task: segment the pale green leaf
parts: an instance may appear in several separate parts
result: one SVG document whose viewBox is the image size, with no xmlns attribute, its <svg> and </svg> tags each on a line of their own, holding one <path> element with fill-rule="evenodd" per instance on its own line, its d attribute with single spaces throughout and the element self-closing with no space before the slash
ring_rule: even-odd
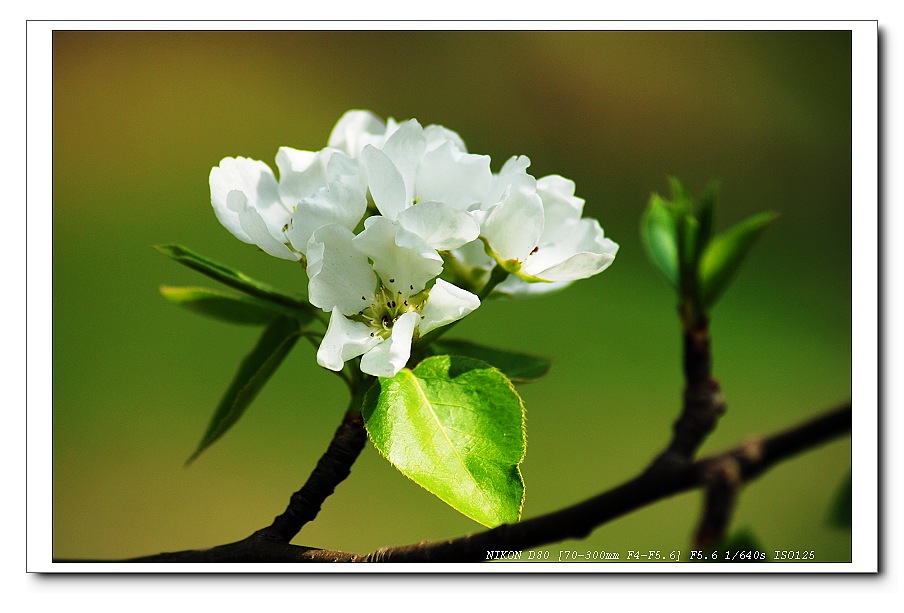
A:
<svg viewBox="0 0 904 613">
<path fill-rule="evenodd" d="M 719 190 L 719 183 L 715 181 L 711 181 L 708 185 L 701 199 L 697 216 L 699 223 L 696 244 L 697 259 L 699 259 L 711 239 L 714 230 L 715 214 L 715 205 Z"/>
<path fill-rule="evenodd" d="M 678 178 L 674 176 L 669 176 L 668 180 L 672 194 L 672 205 L 675 209 L 677 214 L 684 216 L 693 214 L 693 198 L 690 192 Z"/>
<path fill-rule="evenodd" d="M 675 288 L 679 287 L 679 258 L 677 228 L 674 215 L 665 201 L 658 195 L 654 193 L 641 222 L 641 235 L 642 241 L 652 262 L 666 277 Z"/>
<path fill-rule="evenodd" d="M 728 230 L 714 237 L 709 243 L 702 256 L 699 271 L 699 283 L 700 301 L 704 309 L 710 309 L 726 289 L 752 247 L 764 229 L 779 216 L 773 212 L 765 212 L 753 216 L 737 224 Z"/>
<path fill-rule="evenodd" d="M 525 453 L 524 411 L 521 399 L 508 379 L 498 370 L 483 362 L 465 357 L 444 355 L 427 358 L 413 370 L 403 369 L 394 378 L 381 378 L 364 399 L 363 415 L 369 436 L 380 453 L 405 475 L 463 514 L 486 526 L 518 521 L 523 503 L 524 488 L 519 466 Z"/>
<path fill-rule="evenodd" d="M 240 325 L 265 325 L 278 316 L 285 315 L 310 319 L 310 316 L 269 301 L 260 300 L 249 296 L 224 292 L 204 287 L 182 287 L 160 286 L 160 292 L 167 300 L 200 314 Z"/>
<path fill-rule="evenodd" d="M 444 354 L 468 357 L 480 360 L 497 368 L 511 380 L 515 382 L 528 382 L 537 380 L 545 376 L 550 371 L 551 363 L 549 359 L 529 354 L 488 347 L 471 341 L 442 339 L 434 342 L 431 349 L 434 354 Z"/>
<path fill-rule="evenodd" d="M 697 291 L 696 284 L 697 280 L 696 275 L 698 258 L 696 245 L 699 226 L 698 220 L 690 215 L 680 217 L 677 221 L 678 247 L 681 269 L 679 275 L 682 295 L 693 296 Z"/>
<path fill-rule="evenodd" d="M 192 461 L 236 423 L 265 384 L 278 367 L 297 341 L 300 331 L 298 320 L 290 317 L 278 317 L 264 331 L 252 351 L 244 358 L 229 387 L 220 402 L 198 447 L 189 459 L 188 464 Z"/>
</svg>

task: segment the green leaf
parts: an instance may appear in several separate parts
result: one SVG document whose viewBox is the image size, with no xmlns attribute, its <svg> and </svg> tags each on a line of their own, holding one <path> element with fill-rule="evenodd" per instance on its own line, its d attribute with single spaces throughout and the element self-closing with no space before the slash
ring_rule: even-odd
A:
<svg viewBox="0 0 904 613">
<path fill-rule="evenodd" d="M 715 209 L 715 205 L 720 187 L 718 181 L 711 181 L 708 185 L 700 201 L 699 210 L 697 216 L 699 223 L 696 246 L 697 257 L 698 261 L 712 237 L 714 227 Z"/>
<path fill-rule="evenodd" d="M 678 276 L 679 280 L 678 286 L 683 296 L 694 296 L 696 291 L 697 247 L 697 235 L 699 224 L 694 215 L 694 206 L 693 197 L 681 181 L 677 177 L 671 176 L 668 179 L 672 194 L 672 201 L 668 203 L 675 221 L 676 229 L 679 270 Z"/>
<path fill-rule="evenodd" d="M 550 371 L 551 363 L 549 359 L 528 354 L 489 347 L 468 341 L 462 340 L 448 340 L 442 339 L 434 342 L 431 349 L 435 355 L 445 354 L 468 357 L 483 361 L 497 368 L 511 380 L 515 382 L 528 382 L 535 381 L 545 376 Z"/>
<path fill-rule="evenodd" d="M 280 315 L 299 316 L 299 313 L 272 302 L 261 300 L 248 296 L 233 294 L 203 287 L 182 287 L 160 286 L 160 292 L 167 300 L 203 315 L 242 325 L 265 325 Z M 311 319 L 307 314 L 300 314 L 304 317 Z"/>
<path fill-rule="evenodd" d="M 829 523 L 834 527 L 850 530 L 852 527 L 852 475 L 849 473 L 838 489 L 829 510 Z"/>
<path fill-rule="evenodd" d="M 654 264 L 666 277 L 674 287 L 679 288 L 678 265 L 679 256 L 676 220 L 673 213 L 663 199 L 657 194 L 653 194 L 641 223 L 641 238 L 651 260 Z"/>
<path fill-rule="evenodd" d="M 180 245 L 156 245 L 156 249 L 180 263 L 228 286 L 253 296 L 304 312 L 310 312 L 315 308 L 298 298 L 282 292 L 262 282 L 253 279 L 242 273 L 222 264 L 200 255 Z"/>
<path fill-rule="evenodd" d="M 703 254 L 699 267 L 700 301 L 706 311 L 713 306 L 727 287 L 757 239 L 765 228 L 779 216 L 775 212 L 765 212 L 753 216 L 737 224 L 728 230 L 714 237 L 709 243 Z"/>
<path fill-rule="evenodd" d="M 425 359 L 414 370 L 404 369 L 393 378 L 381 378 L 364 399 L 363 414 L 369 436 L 380 453 L 405 475 L 463 514 L 486 526 L 494 526 L 519 520 L 523 501 L 524 488 L 519 466 L 525 453 L 524 410 L 521 399 L 508 379 L 498 370 L 483 362 L 466 357 L 442 355 Z"/>
<path fill-rule="evenodd" d="M 190 463 L 237 422 L 261 389 L 278 367 L 297 341 L 300 331 L 298 320 L 290 317 L 278 317 L 264 331 L 252 351 L 244 358 L 229 387 L 220 402 L 198 447 L 186 463 Z"/>
<path fill-rule="evenodd" d="M 693 197 L 681 181 L 676 176 L 669 176 L 668 180 L 672 194 L 672 205 L 676 208 L 678 212 L 685 216 L 689 215 L 693 213 Z"/>
<path fill-rule="evenodd" d="M 696 274 L 698 258 L 696 248 L 699 223 L 691 214 L 678 218 L 678 247 L 681 269 L 679 275 L 681 292 L 683 296 L 697 296 L 697 281 Z"/>
</svg>

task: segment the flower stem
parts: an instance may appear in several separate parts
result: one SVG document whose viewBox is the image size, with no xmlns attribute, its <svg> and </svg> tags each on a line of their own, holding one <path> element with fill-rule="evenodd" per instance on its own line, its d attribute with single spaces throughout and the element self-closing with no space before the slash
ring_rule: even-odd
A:
<svg viewBox="0 0 904 613">
<path fill-rule="evenodd" d="M 501 266 L 497 265 L 492 270 L 490 277 L 478 296 L 482 301 L 488 298 L 497 285 L 507 279 L 510 273 Z"/>
</svg>

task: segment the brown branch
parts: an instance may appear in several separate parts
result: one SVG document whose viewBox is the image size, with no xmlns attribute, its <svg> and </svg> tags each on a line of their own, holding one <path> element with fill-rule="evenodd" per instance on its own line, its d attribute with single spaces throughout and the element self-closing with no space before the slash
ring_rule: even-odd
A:
<svg viewBox="0 0 904 613">
<path fill-rule="evenodd" d="M 313 550 L 309 548 L 288 545 L 305 524 L 316 518 L 325 500 L 334 493 L 336 487 L 350 475 L 351 468 L 365 445 L 367 438 L 360 410 L 349 410 L 345 415 L 332 440 L 302 488 L 293 494 L 285 511 L 274 519 L 272 524 L 239 541 L 203 550 L 190 550 L 146 556 L 127 560 L 133 562 L 291 562 L 303 561 L 299 556 Z M 55 560 L 60 561 L 91 561 L 87 560 Z"/>
<path fill-rule="evenodd" d="M 757 476 L 779 461 L 851 431 L 851 408 L 849 404 L 789 430 L 685 466 L 676 465 L 673 469 L 663 469 L 655 466 L 622 485 L 579 504 L 550 514 L 513 524 L 503 525 L 488 531 L 454 540 L 381 550 L 364 557 L 368 561 L 418 562 L 435 561 L 478 561 L 487 559 L 487 551 L 522 550 L 567 539 L 584 538 L 602 524 L 651 503 L 703 485 L 706 473 L 711 465 L 732 458 L 739 464 L 741 481 L 745 482 Z"/>
<path fill-rule="evenodd" d="M 256 533 L 261 536 L 286 542 L 291 541 L 305 524 L 315 519 L 323 503 L 334 491 L 336 486 L 349 476 L 351 468 L 365 445 L 367 437 L 360 410 L 348 410 L 326 451 L 321 457 L 312 473 L 303 487 L 292 495 L 287 509 L 280 515 L 276 517 L 271 525 Z"/>
<path fill-rule="evenodd" d="M 712 463 L 707 469 L 703 479 L 707 483 L 703 516 L 695 536 L 693 548 L 697 550 L 707 550 L 724 539 L 735 505 L 741 484 L 740 475 L 740 467 L 734 457 L 729 456 L 722 461 Z"/>
<path fill-rule="evenodd" d="M 714 470 L 729 463 L 737 467 L 738 484 L 747 483 L 778 463 L 851 432 L 852 410 L 849 403 L 787 430 L 745 443 L 729 451 L 690 463 L 655 464 L 632 480 L 580 503 L 549 514 L 455 539 L 381 549 L 365 555 L 297 546 L 270 536 L 263 530 L 241 541 L 211 549 L 162 554 L 131 559 L 123 562 L 323 562 L 327 561 L 404 562 L 474 562 L 488 559 L 488 552 L 504 550 L 523 550 L 568 539 L 584 538 L 601 525 L 635 510 L 679 493 L 711 484 Z"/>
<path fill-rule="evenodd" d="M 685 382 L 682 413 L 673 426 L 673 437 L 666 449 L 654 462 L 660 464 L 680 464 L 692 461 L 697 451 L 709 434 L 715 429 L 718 419 L 725 413 L 727 406 L 717 381 L 712 375 L 711 343 L 708 318 L 701 316 L 694 317 L 684 311 L 682 315 L 683 329 L 683 367 Z"/>
</svg>

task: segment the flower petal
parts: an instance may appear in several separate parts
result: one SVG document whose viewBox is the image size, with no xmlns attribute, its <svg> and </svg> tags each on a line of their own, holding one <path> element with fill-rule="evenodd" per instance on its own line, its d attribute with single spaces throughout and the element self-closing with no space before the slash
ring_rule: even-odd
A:
<svg viewBox="0 0 904 613">
<path fill-rule="evenodd" d="M 426 127 L 424 130 L 426 141 L 426 150 L 431 151 L 441 146 L 447 142 L 450 142 L 454 148 L 462 152 L 466 153 L 467 149 L 464 142 L 458 133 L 439 125 L 433 124 Z"/>
<path fill-rule="evenodd" d="M 539 296 L 559 291 L 569 286 L 574 282 L 573 280 L 552 282 L 530 282 L 525 281 L 516 275 L 510 275 L 507 279 L 495 287 L 493 294 L 499 293 L 508 295 L 517 298 L 526 298 Z"/>
<path fill-rule="evenodd" d="M 434 329 L 458 320 L 462 318 L 480 306 L 480 300 L 476 295 L 441 279 L 437 279 L 436 283 L 431 290 L 421 313 L 421 319 L 418 327 L 421 337 Z"/>
<path fill-rule="evenodd" d="M 486 253 L 485 245 L 482 241 L 478 240 L 466 244 L 454 251 L 456 257 L 464 266 L 486 268 L 488 271 L 495 263 L 494 259 Z"/>
<path fill-rule="evenodd" d="M 325 165 L 322 154 L 315 152 L 299 150 L 287 147 L 279 147 L 276 157 L 276 163 L 280 174 L 279 191 L 280 195 L 285 201 L 293 204 L 310 195 L 326 183 L 325 172 Z"/>
<path fill-rule="evenodd" d="M 415 118 L 403 123 L 387 140 L 382 150 L 392 162 L 402 177 L 405 188 L 405 204 L 411 203 L 414 198 L 414 188 L 418 167 L 424 155 L 426 141 L 423 129 Z"/>
<path fill-rule="evenodd" d="M 354 248 L 352 241 L 355 235 L 347 228 L 337 224 L 330 224 L 317 229 L 312 235 L 307 247 L 307 273 L 309 277 L 309 301 L 326 312 L 338 308 L 343 315 L 351 315 L 359 312 L 372 303 L 377 282 L 377 278 L 363 253 Z"/>
<path fill-rule="evenodd" d="M 248 236 L 251 242 L 259 247 L 268 254 L 284 259 L 295 261 L 299 259 L 300 255 L 290 250 L 283 241 L 287 240 L 283 234 L 282 240 L 273 237 L 265 220 L 257 210 L 251 207 L 244 193 L 234 189 L 227 196 L 227 206 L 232 210 L 236 211 L 242 229 Z"/>
<path fill-rule="evenodd" d="M 584 218 L 574 223 L 565 225 L 567 232 L 562 234 L 568 238 L 556 244 L 540 246 L 525 262 L 522 270 L 524 274 L 550 281 L 566 281 L 587 278 L 605 270 L 613 262 L 619 246 L 603 235 L 603 231 L 596 219 Z"/>
<path fill-rule="evenodd" d="M 338 150 L 327 148 L 317 152 L 302 151 L 282 146 L 277 153 L 276 160 L 280 173 L 279 194 L 289 211 L 303 199 L 311 196 L 331 182 L 341 180 L 351 186 L 361 184 L 357 162 Z"/>
<path fill-rule="evenodd" d="M 355 228 L 365 213 L 367 203 L 365 195 L 358 189 L 349 187 L 339 182 L 333 182 L 317 191 L 313 196 L 303 199 L 298 205 L 286 234 L 295 249 L 302 253 L 306 252 L 308 241 L 315 231 L 321 227 L 333 223 L 337 223 L 351 230 Z"/>
<path fill-rule="evenodd" d="M 419 169 L 415 194 L 421 200 L 428 200 L 442 202 L 455 208 L 466 210 L 473 204 L 481 202 L 484 195 L 490 187 L 492 179 L 489 156 L 462 153 L 452 142 L 446 142 L 425 154 Z"/>
<path fill-rule="evenodd" d="M 615 256 L 614 251 L 607 253 L 598 253 L 584 252 L 576 254 L 557 265 L 537 273 L 526 271 L 526 273 L 548 281 L 569 281 L 588 278 L 603 271 L 614 261 Z"/>
<path fill-rule="evenodd" d="M 530 159 L 526 156 L 514 156 L 507 160 L 498 174 L 493 175 L 491 187 L 483 199 L 482 208 L 490 208 L 504 198 L 507 192 L 518 190 L 530 192 L 536 191 L 538 181 L 526 171 L 530 164 Z"/>
<path fill-rule="evenodd" d="M 367 183 L 376 206 L 385 217 L 392 220 L 409 204 L 406 198 L 406 190 L 404 181 L 401 174 L 387 155 L 375 147 L 369 145 L 364 147 L 360 157 L 367 176 Z"/>
<path fill-rule="evenodd" d="M 386 124 L 379 118 L 371 112 L 363 110 L 350 110 L 343 114 L 334 127 L 329 137 L 328 147 L 336 148 L 354 157 L 358 156 L 365 145 L 370 144 L 382 144 L 386 130 Z"/>
<path fill-rule="evenodd" d="M 543 207 L 539 196 L 534 192 L 516 189 L 511 189 L 501 202 L 493 208 L 482 225 L 481 234 L 488 242 L 492 250 L 504 261 L 517 261 L 522 263 L 537 245 L 543 230 Z"/>
<path fill-rule="evenodd" d="M 317 361 L 320 366 L 335 371 L 340 371 L 346 361 L 363 354 L 382 341 L 381 337 L 374 336 L 372 329 L 366 324 L 347 319 L 338 308 L 333 308 L 327 330 L 317 351 Z"/>
<path fill-rule="evenodd" d="M 419 236 L 430 247 L 437 250 L 447 250 L 456 248 L 474 240 L 479 236 L 480 228 L 477 222 L 468 213 L 437 202 L 423 202 L 402 211 L 396 219 L 402 228 Z"/>
<path fill-rule="evenodd" d="M 376 345 L 363 355 L 361 361 L 361 371 L 371 375 L 381 377 L 393 377 L 405 366 L 409 358 L 413 332 L 419 317 L 416 312 L 409 312 L 400 316 L 393 326 L 391 336 L 382 342 Z"/>
<path fill-rule="evenodd" d="M 241 225 L 237 208 L 230 208 L 227 198 L 230 192 L 238 191 L 245 195 L 244 203 L 259 211 L 272 235 L 277 235 L 288 220 L 289 212 L 282 204 L 279 198 L 276 179 L 271 169 L 263 162 L 242 157 L 236 158 L 224 158 L 219 165 L 211 170 L 209 178 L 212 206 L 219 221 L 240 240 L 250 243 L 254 242 Z M 234 206 L 240 201 L 233 200 Z"/>
<path fill-rule="evenodd" d="M 575 185 L 573 181 L 557 175 L 550 175 L 537 180 L 537 192 L 543 202 L 544 212 L 544 232 L 539 241 L 539 245 L 550 244 L 565 239 L 572 230 L 571 225 L 581 219 L 583 209 L 585 201 L 581 198 L 575 197 Z"/>
<path fill-rule="evenodd" d="M 365 219 L 365 230 L 355 237 L 353 243 L 360 252 L 373 261 L 373 268 L 379 276 L 384 286 L 406 297 L 417 293 L 424 289 L 427 283 L 442 272 L 442 258 L 417 236 L 402 229 L 399 224 L 381 216 L 373 216 Z"/>
</svg>

